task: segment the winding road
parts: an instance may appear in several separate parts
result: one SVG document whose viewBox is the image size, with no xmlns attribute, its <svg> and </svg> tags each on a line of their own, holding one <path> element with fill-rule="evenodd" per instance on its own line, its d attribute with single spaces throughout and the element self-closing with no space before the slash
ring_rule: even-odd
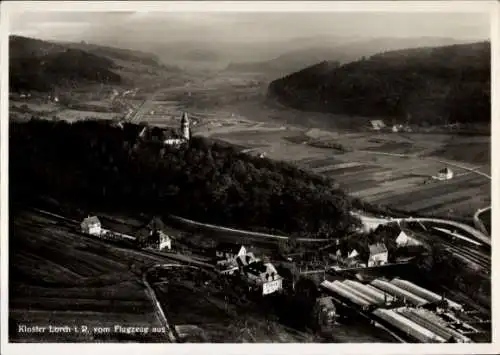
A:
<svg viewBox="0 0 500 355">
<path fill-rule="evenodd" d="M 490 234 L 483 222 L 479 217 L 481 214 L 489 210 L 491 210 L 491 206 L 488 206 L 488 207 L 481 209 L 477 210 L 473 217 L 474 222 L 477 228 L 486 234 Z"/>
</svg>

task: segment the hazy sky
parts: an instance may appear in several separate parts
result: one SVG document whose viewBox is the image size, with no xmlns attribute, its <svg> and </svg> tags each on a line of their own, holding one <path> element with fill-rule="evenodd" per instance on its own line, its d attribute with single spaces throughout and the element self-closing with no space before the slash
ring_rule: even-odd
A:
<svg viewBox="0 0 500 355">
<path fill-rule="evenodd" d="M 227 13 L 186 12 L 182 13 L 138 12 L 37 12 L 17 14 L 10 16 L 10 33 L 45 39 L 64 40 L 85 40 L 125 38 L 130 41 L 148 40 L 158 42 L 193 40 L 258 41 L 314 36 L 369 37 L 420 37 L 425 36 L 451 37 L 459 39 L 487 39 L 490 35 L 489 15 L 485 13 L 394 13 L 387 12 L 371 13 Z"/>
</svg>

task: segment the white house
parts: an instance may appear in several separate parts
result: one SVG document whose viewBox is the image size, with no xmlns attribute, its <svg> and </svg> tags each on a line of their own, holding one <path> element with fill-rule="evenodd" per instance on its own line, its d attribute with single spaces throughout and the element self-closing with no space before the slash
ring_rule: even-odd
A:
<svg viewBox="0 0 500 355">
<path fill-rule="evenodd" d="M 369 245 L 369 251 L 370 253 L 367 266 L 369 267 L 387 264 L 388 260 L 388 252 L 387 248 L 384 243 L 379 243 L 375 244 Z"/>
<path fill-rule="evenodd" d="M 246 252 L 248 253 L 237 255 L 234 259 L 239 267 L 243 267 L 252 263 L 255 262 L 259 261 L 259 259 L 255 257 L 255 255 L 251 252 Z"/>
<path fill-rule="evenodd" d="M 239 256 L 243 256 L 247 254 L 247 250 L 245 246 L 231 243 L 221 243 L 217 246 L 215 255 L 218 263 L 223 262 L 235 260 Z"/>
<path fill-rule="evenodd" d="M 263 295 L 268 295 L 280 291 L 282 288 L 282 284 L 283 278 L 278 273 L 274 266 L 270 263 L 265 263 L 259 260 L 247 264 L 241 268 L 241 273 L 243 278 L 247 283 L 250 289 L 257 290 Z"/>
<path fill-rule="evenodd" d="M 371 120 L 370 122 L 373 130 L 381 130 L 381 129 L 386 127 L 385 123 L 381 120 Z"/>
<path fill-rule="evenodd" d="M 438 179 L 443 180 L 448 180 L 453 178 L 454 174 L 452 170 L 450 168 L 446 167 L 444 168 L 438 172 Z"/>
<path fill-rule="evenodd" d="M 398 247 L 408 246 L 413 245 L 420 245 L 420 242 L 409 236 L 404 232 L 406 231 L 401 231 L 398 236 L 397 236 L 395 241 Z"/>
<path fill-rule="evenodd" d="M 163 249 L 171 250 L 172 248 L 172 238 L 163 232 L 161 231 L 157 231 L 153 233 L 152 238 L 152 243 L 155 248 L 159 250 L 165 250 Z"/>
<path fill-rule="evenodd" d="M 83 220 L 81 224 L 81 228 L 82 232 L 87 234 L 99 236 L 102 233 L 101 224 L 99 220 L 96 216 L 89 216 Z"/>
<path fill-rule="evenodd" d="M 359 256 L 359 252 L 358 254 L 357 250 L 353 249 L 348 255 L 348 257 L 349 259 L 358 257 Z"/>
</svg>

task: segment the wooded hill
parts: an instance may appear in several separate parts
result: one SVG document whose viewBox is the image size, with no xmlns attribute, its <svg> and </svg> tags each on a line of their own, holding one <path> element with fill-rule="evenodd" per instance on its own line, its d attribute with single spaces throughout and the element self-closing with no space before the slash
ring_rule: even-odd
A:
<svg viewBox="0 0 500 355">
<path fill-rule="evenodd" d="M 409 116 L 414 123 L 440 124 L 450 122 L 490 122 L 490 42 L 481 43 L 408 49 L 382 53 L 337 67 L 328 68 L 325 62 L 312 66 L 274 81 L 269 85 L 268 96 L 294 108 L 309 111 L 317 111 L 360 116 L 389 117 L 405 122 Z"/>
<path fill-rule="evenodd" d="M 239 228 L 303 236 L 332 238 L 341 237 L 358 225 L 360 221 L 350 215 L 351 200 L 332 180 L 312 174 L 285 163 L 254 157 L 241 153 L 232 145 L 225 145 L 200 137 L 193 137 L 189 145 L 178 148 L 162 145 L 160 139 L 141 142 L 137 138 L 142 126 L 127 123 L 123 130 L 102 121 L 82 121 L 74 123 L 32 120 L 25 123 L 12 123 L 10 127 L 10 198 L 17 200 L 43 195 L 70 201 L 85 209 L 91 206 L 108 207 L 112 209 L 125 208 L 134 213 L 147 213 L 162 216 L 173 214 L 203 222 Z"/>
<path fill-rule="evenodd" d="M 162 65 L 154 55 L 136 51 L 101 46 L 84 43 L 59 43 L 18 36 L 9 36 L 9 59 L 10 91 L 29 91 L 33 90 L 44 92 L 50 91 L 56 87 L 74 87 L 87 84 L 98 83 L 118 85 L 123 84 L 133 84 L 134 77 L 129 74 L 150 74 L 156 72 L 180 72 L 179 68 Z"/>
</svg>

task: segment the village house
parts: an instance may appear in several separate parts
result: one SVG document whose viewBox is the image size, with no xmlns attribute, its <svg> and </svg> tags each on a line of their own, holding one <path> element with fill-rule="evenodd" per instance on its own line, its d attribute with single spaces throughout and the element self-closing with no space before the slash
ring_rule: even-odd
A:
<svg viewBox="0 0 500 355">
<path fill-rule="evenodd" d="M 81 224 L 81 230 L 83 233 L 97 236 L 101 235 L 102 232 L 101 223 L 97 217 L 95 216 L 89 216 L 83 220 Z"/>
<path fill-rule="evenodd" d="M 370 121 L 372 129 L 378 131 L 386 127 L 385 123 L 381 120 L 372 120 Z"/>
<path fill-rule="evenodd" d="M 420 243 L 415 239 L 409 236 L 404 230 L 400 230 L 399 234 L 398 235 L 395 240 L 396 243 L 398 247 L 412 246 L 416 245 L 420 245 Z"/>
<path fill-rule="evenodd" d="M 259 261 L 252 252 L 245 252 L 247 253 L 236 256 L 235 260 L 238 266 L 238 267 L 242 268 L 247 265 L 251 264 L 253 262 Z"/>
<path fill-rule="evenodd" d="M 155 217 L 147 224 L 143 226 L 138 230 L 137 229 L 135 233 L 139 240 L 141 245 L 159 250 L 172 250 L 172 244 L 175 239 L 175 231 L 168 229 L 160 218 Z"/>
<path fill-rule="evenodd" d="M 162 231 L 160 230 L 156 230 L 158 231 L 152 231 L 150 238 L 150 245 L 154 248 L 160 250 L 171 250 L 172 248 L 172 237 L 166 234 Z"/>
<path fill-rule="evenodd" d="M 368 267 L 383 265 L 387 263 L 388 261 L 388 252 L 387 248 L 384 243 L 378 243 L 370 245 L 369 246 L 369 252 Z"/>
<path fill-rule="evenodd" d="M 446 167 L 445 167 L 438 172 L 438 176 L 437 176 L 439 180 L 448 180 L 453 178 L 454 174 L 452 170 L 450 168 Z"/>
<path fill-rule="evenodd" d="M 215 253 L 215 256 L 217 264 L 224 263 L 232 261 L 235 261 L 238 256 L 243 256 L 247 254 L 247 250 L 245 246 L 232 243 L 222 242 L 217 245 Z"/>
<path fill-rule="evenodd" d="M 347 258 L 349 259 L 353 259 L 359 256 L 359 254 L 356 249 L 354 249 L 348 254 Z"/>
<path fill-rule="evenodd" d="M 247 283 L 250 289 L 260 292 L 262 295 L 266 295 L 282 290 L 282 282 L 283 278 L 279 275 L 275 267 L 270 263 L 265 263 L 259 260 L 248 263 L 241 268 L 241 272 L 244 279 Z"/>
</svg>

